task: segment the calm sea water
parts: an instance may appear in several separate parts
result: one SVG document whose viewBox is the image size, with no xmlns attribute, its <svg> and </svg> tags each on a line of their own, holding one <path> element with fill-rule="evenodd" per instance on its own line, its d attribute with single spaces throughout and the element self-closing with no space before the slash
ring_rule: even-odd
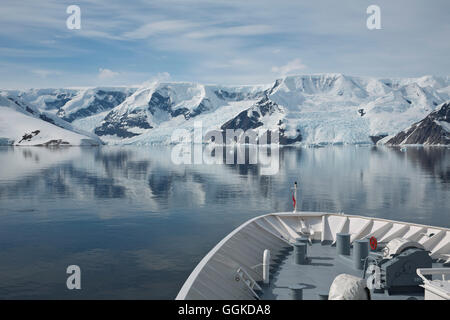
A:
<svg viewBox="0 0 450 320">
<path fill-rule="evenodd" d="M 450 148 L 408 148 L 405 153 L 397 149 L 351 146 L 321 148 L 285 148 L 280 150 L 277 175 L 261 175 L 261 165 L 174 165 L 171 160 L 171 150 L 167 148 L 141 147 L 63 148 L 59 149 L 31 148 L 0 148 L 0 299 L 24 298 L 29 299 L 173 299 L 194 267 L 215 244 L 236 227 L 252 217 L 271 212 L 292 210 L 290 188 L 295 180 L 299 181 L 299 203 L 302 210 L 341 212 L 450 227 Z M 66 267 L 74 264 L 81 267 L 81 290 L 67 290 L 66 285 Z"/>
</svg>

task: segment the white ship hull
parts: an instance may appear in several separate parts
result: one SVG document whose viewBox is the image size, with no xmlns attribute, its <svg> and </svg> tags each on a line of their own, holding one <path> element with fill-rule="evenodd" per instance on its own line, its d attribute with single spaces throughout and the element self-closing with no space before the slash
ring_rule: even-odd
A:
<svg viewBox="0 0 450 320">
<path fill-rule="evenodd" d="M 427 250 L 434 261 L 444 261 L 450 257 L 450 229 L 369 217 L 340 214 L 316 212 L 301 212 L 297 213 L 277 213 L 260 216 L 247 221 L 229 234 L 222 240 L 203 258 L 190 275 L 177 295 L 176 300 L 191 299 L 232 299 L 255 299 L 255 291 L 263 280 L 263 272 L 262 261 L 265 249 L 270 250 L 271 256 L 270 265 L 277 266 L 276 256 L 283 253 L 286 247 L 290 247 L 296 238 L 306 234 L 312 241 L 331 244 L 336 243 L 336 233 L 347 233 L 351 235 L 350 242 L 361 239 L 375 237 L 380 245 L 384 244 L 395 238 L 402 238 L 419 243 Z"/>
</svg>

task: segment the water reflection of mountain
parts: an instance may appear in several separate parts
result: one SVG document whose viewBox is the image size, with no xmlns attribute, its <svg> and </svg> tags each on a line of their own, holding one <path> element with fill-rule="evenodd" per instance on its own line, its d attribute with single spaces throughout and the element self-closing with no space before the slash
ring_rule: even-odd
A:
<svg viewBox="0 0 450 320">
<path fill-rule="evenodd" d="M 353 147 L 299 148 L 281 148 L 278 160 L 279 172 L 275 175 L 261 175 L 261 164 L 208 164 L 174 165 L 171 161 L 171 150 L 167 148 L 151 148 L 119 147 L 54 149 L 38 148 L 0 148 L 0 201 L 19 199 L 26 205 L 27 199 L 52 200 L 61 207 L 69 204 L 63 201 L 76 200 L 94 206 L 97 200 L 112 199 L 122 200 L 123 206 L 130 204 L 148 211 L 159 212 L 175 207 L 182 209 L 221 206 L 223 211 L 253 210 L 263 212 L 292 210 L 290 189 L 294 180 L 299 182 L 299 207 L 303 210 L 341 212 L 357 214 L 380 215 L 386 218 L 399 219 L 401 215 L 424 215 L 433 216 L 433 203 L 444 208 L 448 193 L 450 150 L 443 148 L 408 148 L 405 153 L 396 148 Z M 115 214 L 122 215 L 118 208 Z"/>
<path fill-rule="evenodd" d="M 407 159 L 413 163 L 419 165 L 424 171 L 428 172 L 431 176 L 440 178 L 442 182 L 446 184 L 450 182 L 450 156 L 449 149 L 445 148 L 419 148 L 410 147 L 401 153 L 406 153 Z M 400 149 L 395 148 L 396 152 L 401 152 Z"/>
<path fill-rule="evenodd" d="M 54 167 L 46 168 L 33 175 L 28 175 L 16 180 L 15 182 L 7 185 L 3 184 L 0 185 L 0 199 L 27 198 L 40 198 L 45 199 L 46 196 L 62 198 L 71 197 L 76 197 L 76 193 L 83 195 L 90 193 L 96 198 L 121 198 L 125 197 L 126 190 L 125 186 L 115 185 L 114 180 L 110 178 L 93 175 L 86 171 L 78 169 L 70 163 L 65 163 Z"/>
</svg>

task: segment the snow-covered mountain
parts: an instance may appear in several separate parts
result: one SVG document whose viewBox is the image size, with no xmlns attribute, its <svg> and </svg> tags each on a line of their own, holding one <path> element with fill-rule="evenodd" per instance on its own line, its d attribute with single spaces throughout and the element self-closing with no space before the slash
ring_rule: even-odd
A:
<svg viewBox="0 0 450 320">
<path fill-rule="evenodd" d="M 449 99 L 450 83 L 448 79 L 439 82 L 446 85 L 439 86 L 439 90 L 428 86 L 422 87 L 418 85 L 425 83 L 424 79 L 382 80 L 372 78 L 352 77 L 340 74 L 327 74 L 323 75 L 301 76 L 288 77 L 277 81 L 269 96 L 271 100 L 286 108 L 285 120 L 287 132 L 293 137 L 296 129 L 302 133 L 304 143 L 312 144 L 331 143 L 372 143 L 374 137 L 393 134 L 424 117 L 439 104 Z M 362 110 L 362 114 L 357 111 Z"/>
<path fill-rule="evenodd" d="M 22 101 L 18 97 L 1 91 L 0 96 L 0 145 L 40 145 L 44 146 L 63 145 L 99 145 L 104 143 L 99 138 L 91 133 L 85 132 L 81 130 L 52 114 L 42 112 L 34 106 L 31 106 Z"/>
<path fill-rule="evenodd" d="M 142 87 L 129 97 L 121 104 L 110 111 L 93 130 L 98 135 L 103 139 L 111 143 L 141 144 L 154 143 L 170 143 L 170 138 L 174 129 L 182 127 L 188 130 L 193 130 L 194 121 L 201 121 L 205 127 L 219 127 L 230 118 L 234 117 L 236 113 L 248 108 L 260 98 L 267 86 L 220 87 L 203 85 L 191 83 L 154 83 L 149 86 Z"/>
<path fill-rule="evenodd" d="M 138 88 L 135 87 L 98 87 L 94 88 L 51 89 L 12 90 L 8 91 L 9 94 L 14 95 L 19 99 L 27 104 L 35 106 L 41 110 L 56 114 L 65 120 L 70 122 L 106 111 L 110 110 L 121 103 Z"/>
<path fill-rule="evenodd" d="M 207 130 L 254 129 L 261 133 L 275 129 L 280 131 L 280 144 L 300 143 L 307 144 L 375 143 L 381 138 L 394 135 L 424 118 L 445 102 L 450 100 L 450 77 L 423 76 L 419 78 L 385 79 L 349 76 L 341 74 L 319 74 L 312 75 L 287 76 L 270 84 L 247 86 L 222 86 L 191 83 L 149 83 L 140 87 L 61 89 L 45 89 L 8 92 L 47 116 L 58 117 L 79 130 L 87 131 L 110 144 L 168 144 L 175 129 L 184 129 L 193 133 L 195 122 L 202 122 L 204 135 Z"/>
<path fill-rule="evenodd" d="M 450 101 L 439 106 L 437 110 L 430 113 L 427 117 L 404 130 L 400 132 L 392 138 L 386 138 L 386 144 L 391 145 L 406 145 L 410 144 L 431 145 L 450 145 Z"/>
</svg>

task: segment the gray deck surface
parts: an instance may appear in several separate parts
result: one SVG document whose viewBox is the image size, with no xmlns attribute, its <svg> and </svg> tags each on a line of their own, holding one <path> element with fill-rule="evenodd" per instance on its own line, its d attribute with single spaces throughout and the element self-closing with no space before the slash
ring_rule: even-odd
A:
<svg viewBox="0 0 450 320">
<path fill-rule="evenodd" d="M 354 269 L 351 256 L 347 258 L 337 255 L 335 247 L 330 245 L 323 245 L 319 242 L 308 245 L 307 250 L 308 258 L 310 259 L 309 264 L 303 265 L 298 265 L 294 264 L 293 250 L 288 252 L 271 274 L 270 285 L 263 287 L 262 300 L 275 300 L 273 299 L 287 300 L 291 299 L 289 286 L 300 284 L 307 286 L 303 291 L 303 300 L 319 300 L 319 294 L 328 295 L 331 284 L 337 275 L 344 273 L 353 275 L 363 278 L 363 271 Z M 374 294 L 370 297 L 374 300 L 403 300 L 412 297 L 423 301 L 423 294 L 399 295 L 391 295 L 380 293 Z"/>
</svg>

